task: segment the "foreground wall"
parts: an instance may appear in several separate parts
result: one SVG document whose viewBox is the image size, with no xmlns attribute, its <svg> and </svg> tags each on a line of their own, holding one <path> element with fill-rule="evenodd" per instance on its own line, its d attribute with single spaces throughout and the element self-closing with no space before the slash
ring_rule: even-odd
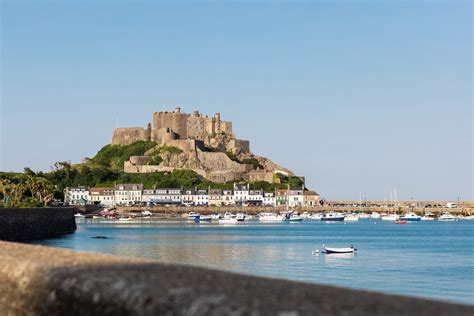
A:
<svg viewBox="0 0 474 316">
<path fill-rule="evenodd" d="M 0 208 L 0 240 L 20 241 L 25 240 L 41 239 L 55 237 L 69 233 L 73 233 L 76 229 L 76 225 L 74 217 L 75 208 Z"/>
<path fill-rule="evenodd" d="M 472 315 L 473 307 L 453 304 L 339 288 L 248 276 L 185 266 L 166 265 L 143 261 L 134 261 L 105 255 L 77 253 L 65 250 L 6 242 L 0 242 L 0 315 L 293 315 L 450 315 Z"/>
</svg>

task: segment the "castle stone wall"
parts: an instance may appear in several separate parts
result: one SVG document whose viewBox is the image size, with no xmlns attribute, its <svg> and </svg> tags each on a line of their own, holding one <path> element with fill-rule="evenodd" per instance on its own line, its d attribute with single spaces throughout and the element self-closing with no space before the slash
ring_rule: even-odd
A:
<svg viewBox="0 0 474 316">
<path fill-rule="evenodd" d="M 151 138 L 151 131 L 148 129 L 137 127 L 132 127 L 130 128 L 115 128 L 113 132 L 112 144 L 117 144 L 128 145 L 133 143 L 137 141 L 149 141 Z"/>
</svg>

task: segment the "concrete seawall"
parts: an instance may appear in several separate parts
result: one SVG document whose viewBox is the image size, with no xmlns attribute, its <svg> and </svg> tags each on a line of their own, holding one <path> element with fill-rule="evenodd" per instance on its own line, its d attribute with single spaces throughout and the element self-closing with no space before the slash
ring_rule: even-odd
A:
<svg viewBox="0 0 474 316">
<path fill-rule="evenodd" d="M 0 240 L 19 241 L 39 239 L 50 238 L 74 232 L 77 229 L 74 217 L 75 208 L 68 207 L 62 208 L 0 208 Z"/>
<path fill-rule="evenodd" d="M 0 243 L 0 315 L 275 315 L 431 315 L 472 315 L 474 308 L 470 306 L 332 287 L 249 276 L 185 266 L 167 265 L 97 254 L 76 253 L 67 250 L 5 242 Z"/>
</svg>

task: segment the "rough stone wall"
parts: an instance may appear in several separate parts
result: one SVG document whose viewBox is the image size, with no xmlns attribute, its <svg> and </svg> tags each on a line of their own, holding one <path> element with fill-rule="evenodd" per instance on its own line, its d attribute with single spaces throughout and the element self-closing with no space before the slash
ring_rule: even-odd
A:
<svg viewBox="0 0 474 316">
<path fill-rule="evenodd" d="M 117 144 L 128 145 L 133 143 L 137 141 L 149 141 L 151 136 L 150 135 L 151 130 L 138 127 L 132 127 L 130 128 L 115 128 L 113 132 L 112 144 Z"/>
<path fill-rule="evenodd" d="M 178 134 L 181 139 L 187 138 L 187 124 L 188 114 L 178 112 L 155 112 L 153 115 L 153 129 L 155 130 L 166 129 L 171 129 L 174 133 Z"/>
<path fill-rule="evenodd" d="M 231 160 L 226 154 L 219 152 L 206 152 L 198 151 L 198 158 L 203 166 L 208 170 L 213 172 L 220 171 L 243 172 L 247 172 L 253 169 L 251 165 L 241 164 Z"/>
<path fill-rule="evenodd" d="M 248 140 L 231 139 L 227 144 L 225 149 L 239 155 L 242 154 L 250 154 L 250 144 Z"/>
<path fill-rule="evenodd" d="M 75 232 L 76 228 L 75 217 L 74 219 L 75 208 L 66 207 L 64 208 L 10 208 L 0 209 L 0 240 L 17 241 L 51 238 Z"/>
</svg>

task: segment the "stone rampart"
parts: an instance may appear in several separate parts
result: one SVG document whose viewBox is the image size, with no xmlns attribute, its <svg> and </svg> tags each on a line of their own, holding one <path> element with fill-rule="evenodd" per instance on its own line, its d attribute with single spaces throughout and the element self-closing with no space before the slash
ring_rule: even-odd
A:
<svg viewBox="0 0 474 316">
<path fill-rule="evenodd" d="M 75 208 L 6 208 L 4 209 L 0 208 L 0 240 L 18 241 L 50 238 L 74 232 L 76 229 L 74 214 L 76 210 Z"/>
<path fill-rule="evenodd" d="M 131 144 L 137 141 L 149 141 L 151 138 L 151 131 L 148 129 L 137 127 L 132 127 L 130 128 L 115 128 L 113 132 L 112 140 L 112 144 L 117 145 L 115 144 L 127 145 Z"/>
<path fill-rule="evenodd" d="M 457 316 L 472 315 L 474 311 L 472 306 L 364 291 L 251 276 L 188 266 L 169 265 L 97 254 L 77 253 L 67 250 L 5 242 L 0 243 L 0 315 L 149 315 L 296 315 L 404 315 L 427 316 L 438 315 Z"/>
</svg>

